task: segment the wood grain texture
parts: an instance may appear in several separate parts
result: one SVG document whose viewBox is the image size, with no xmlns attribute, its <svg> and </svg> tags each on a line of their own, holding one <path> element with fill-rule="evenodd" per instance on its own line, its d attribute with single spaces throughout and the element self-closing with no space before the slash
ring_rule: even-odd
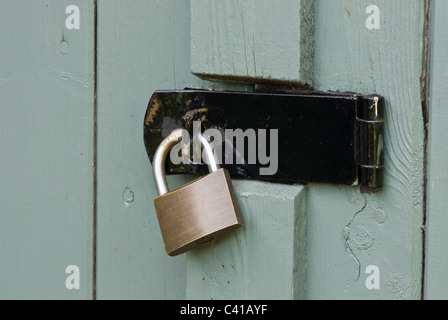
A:
<svg viewBox="0 0 448 320">
<path fill-rule="evenodd" d="M 257 82 L 275 81 L 301 83 L 310 83 L 312 79 L 313 65 L 312 67 L 314 20 L 314 1 L 304 0 L 286 0 L 282 1 L 266 0 L 230 0 L 226 1 L 214 0 L 191 0 L 191 69 L 194 74 L 210 79 Z"/>
<path fill-rule="evenodd" d="M 3 0 L 0 4 L 0 40 L 2 44 L 0 55 L 0 181 L 1 188 L 0 200 L 0 299 L 88 299 L 92 297 L 92 214 L 93 192 L 92 172 L 93 154 L 93 38 L 93 1 L 87 0 L 65 1 L 25 1 Z M 81 30 L 69 30 L 65 29 L 66 7 L 72 4 L 78 5 L 81 12 Z M 65 287 L 66 268 L 70 265 L 77 265 L 80 271 L 80 290 L 70 290 Z"/>
<path fill-rule="evenodd" d="M 367 18 L 366 9 L 372 2 L 363 0 L 348 0 L 326 1 L 316 1 L 315 24 L 315 86 L 320 90 L 354 91 L 367 94 L 376 92 L 386 98 L 386 125 L 385 139 L 386 151 L 384 188 L 380 193 L 372 195 L 361 195 L 357 189 L 313 184 L 309 185 L 307 255 L 308 275 L 307 298 L 313 299 L 420 299 L 422 272 L 422 243 L 421 226 L 423 219 L 423 173 L 424 139 L 423 120 L 420 97 L 420 76 L 422 72 L 424 1 L 375 1 L 381 12 L 380 30 L 369 30 L 364 26 Z M 365 270 L 368 265 L 377 265 L 381 271 L 380 290 L 367 290 L 365 284 L 367 276 Z"/>
<path fill-rule="evenodd" d="M 429 133 L 428 194 L 426 235 L 427 233 L 426 249 L 425 299 L 448 299 L 448 279 L 447 274 L 448 256 L 447 251 L 448 237 L 447 233 L 448 221 L 447 213 L 448 201 L 446 195 L 448 188 L 448 146 L 446 142 L 446 137 L 448 118 L 448 111 L 444 104 L 444 99 L 448 97 L 448 54 L 447 50 L 448 36 L 448 30 L 446 26 L 446 14 L 448 10 L 448 2 L 439 0 L 431 0 L 430 19 L 431 23 L 430 32 L 430 53 L 430 83 L 429 110 L 430 114 Z"/>
<path fill-rule="evenodd" d="M 300 186 L 288 186 L 252 181 L 234 181 L 233 185 L 244 223 L 243 227 L 224 238 L 187 253 L 187 299 L 241 300 L 252 299 L 264 299 L 268 300 L 277 299 L 305 299 L 306 292 L 306 187 Z"/>
<path fill-rule="evenodd" d="M 142 139 L 143 118 L 149 98 L 156 89 L 178 89 L 206 84 L 190 74 L 190 44 L 194 52 L 198 33 L 193 31 L 190 41 L 190 2 L 132 0 L 98 0 L 98 244 L 97 289 L 99 298 L 136 298 L 157 299 L 208 298 L 359 299 L 416 299 L 421 292 L 423 181 L 423 120 L 420 101 L 424 9 L 422 0 L 377 1 L 381 14 L 381 29 L 372 31 L 365 28 L 367 0 L 315 0 L 315 30 L 314 70 L 304 74 L 299 70 L 309 67 L 310 51 L 297 51 L 299 40 L 304 36 L 297 30 L 297 10 L 288 10 L 285 20 L 279 8 L 266 6 L 271 2 L 239 1 L 213 2 L 214 7 L 203 7 L 200 11 L 212 10 L 210 16 L 204 15 L 200 19 L 218 18 L 222 25 L 204 24 L 210 34 L 235 27 L 230 40 L 221 39 L 212 45 L 214 52 L 194 54 L 191 69 L 199 74 L 254 82 L 272 80 L 302 82 L 311 77 L 317 89 L 378 93 L 386 97 L 386 173 L 384 190 L 375 196 L 362 195 L 354 188 L 312 184 L 308 188 L 307 216 L 304 208 L 305 190 L 298 186 L 281 186 L 255 182 L 235 182 L 247 228 L 234 237 L 215 243 L 212 247 L 174 259 L 166 256 L 152 202 L 157 195 Z M 1 0 L 0 8 L 1 43 L 0 60 L 0 149 L 0 181 L 2 188 L 0 211 L 0 298 L 88 298 L 92 297 L 93 107 L 93 0 L 32 1 Z M 429 298 L 445 297 L 446 242 L 443 192 L 447 186 L 445 161 L 448 152 L 443 142 L 444 124 L 448 118 L 441 101 L 446 91 L 446 34 L 443 14 L 447 8 L 442 0 L 434 0 L 434 35 L 431 110 L 426 291 Z M 65 267 L 72 264 L 79 265 L 81 272 L 81 291 L 68 291 L 65 287 Z M 365 267 L 376 264 L 381 269 L 381 290 L 368 291 L 365 286 Z M 72 4 L 80 5 L 81 30 L 65 30 L 65 8 Z M 273 28 L 258 25 L 257 16 L 265 20 L 268 10 Z M 222 58 L 234 55 L 229 40 L 235 41 L 235 66 Z M 185 182 L 184 177 L 169 178 L 171 188 Z M 299 1 L 285 1 L 285 6 L 295 9 Z M 216 88 L 238 88 L 231 84 L 219 83 Z M 288 54 L 287 58 L 277 56 L 279 46 Z M 218 14 L 217 6 L 223 7 L 229 14 L 222 16 Z M 258 39 L 270 39 L 266 47 Z M 249 13 L 241 17 L 241 8 Z"/>
<path fill-rule="evenodd" d="M 203 82 L 191 74 L 189 69 L 190 19 L 188 1 L 136 0 L 98 0 L 98 7 L 98 200 L 97 294 L 99 299 L 183 299 L 185 295 L 185 255 L 173 258 L 166 255 L 152 199 L 157 196 L 151 165 L 146 154 L 143 139 L 143 124 L 146 108 L 152 93 L 159 89 L 180 89 L 191 86 L 201 86 Z M 169 186 L 173 188 L 185 182 L 185 177 L 168 178 Z"/>
</svg>

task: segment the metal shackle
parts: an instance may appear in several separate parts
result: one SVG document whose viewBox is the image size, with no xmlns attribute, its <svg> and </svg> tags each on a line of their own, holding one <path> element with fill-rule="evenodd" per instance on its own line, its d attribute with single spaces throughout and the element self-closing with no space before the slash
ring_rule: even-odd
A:
<svg viewBox="0 0 448 320">
<path fill-rule="evenodd" d="M 169 192 L 168 184 L 166 179 L 165 172 L 165 164 L 166 158 L 171 150 L 177 143 L 181 142 L 182 138 L 183 129 L 177 129 L 172 132 L 168 137 L 164 139 L 157 149 L 154 155 L 153 162 L 153 172 L 156 185 L 159 196 L 161 196 Z M 205 137 L 201 135 L 200 138 L 201 144 L 204 150 L 203 153 L 204 159 L 208 165 L 210 173 L 214 172 L 220 169 L 220 167 L 217 163 L 211 146 Z"/>
</svg>

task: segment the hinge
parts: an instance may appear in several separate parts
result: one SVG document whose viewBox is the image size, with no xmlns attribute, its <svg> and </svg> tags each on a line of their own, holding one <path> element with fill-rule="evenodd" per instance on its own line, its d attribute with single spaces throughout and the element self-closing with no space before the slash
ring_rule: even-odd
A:
<svg viewBox="0 0 448 320">
<path fill-rule="evenodd" d="M 377 95 L 367 95 L 360 98 L 358 107 L 356 123 L 356 139 L 355 141 L 357 148 L 356 156 L 358 165 L 359 182 L 361 186 L 370 191 L 376 191 L 383 187 L 384 165 L 384 114 L 385 108 L 384 97 Z"/>
<path fill-rule="evenodd" d="M 348 185 L 358 185 L 370 192 L 377 192 L 383 185 L 384 161 L 384 98 L 379 95 L 364 95 L 352 93 L 329 93 L 317 92 L 295 93 L 288 92 L 276 93 L 261 93 L 223 92 L 189 89 L 177 91 L 156 91 L 152 96 L 147 109 L 144 124 L 144 140 L 147 152 L 151 162 L 158 145 L 175 129 L 184 129 L 187 137 L 176 151 L 181 153 L 182 159 L 176 162 L 168 161 L 166 167 L 166 174 L 204 174 L 208 172 L 208 166 L 202 163 L 195 155 L 200 144 L 195 147 L 194 138 L 198 131 L 202 134 L 210 130 L 219 135 L 220 146 L 213 146 L 221 154 L 222 166 L 228 170 L 232 178 L 254 179 L 290 183 L 326 183 Z"/>
</svg>

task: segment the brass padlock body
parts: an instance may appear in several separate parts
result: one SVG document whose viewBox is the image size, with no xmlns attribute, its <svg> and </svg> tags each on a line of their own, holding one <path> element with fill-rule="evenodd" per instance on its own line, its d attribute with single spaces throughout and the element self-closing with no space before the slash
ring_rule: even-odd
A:
<svg viewBox="0 0 448 320">
<path fill-rule="evenodd" d="M 228 170 L 220 169 L 181 187 L 154 199 L 154 203 L 167 255 L 174 256 L 187 252 L 204 243 L 215 239 L 242 226 L 242 222 L 234 194 Z"/>
</svg>

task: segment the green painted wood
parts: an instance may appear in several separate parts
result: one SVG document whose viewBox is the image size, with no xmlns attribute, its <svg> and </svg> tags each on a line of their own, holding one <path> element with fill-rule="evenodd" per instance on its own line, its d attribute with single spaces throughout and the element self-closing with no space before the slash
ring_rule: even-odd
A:
<svg viewBox="0 0 448 320">
<path fill-rule="evenodd" d="M 379 194 L 362 196 L 356 188 L 310 184 L 307 221 L 308 229 L 307 263 L 308 271 L 307 299 L 420 299 L 422 281 L 422 242 L 421 225 L 423 221 L 423 179 L 424 139 L 423 120 L 420 96 L 420 77 L 422 70 L 424 12 L 424 1 L 375 1 L 380 10 L 380 30 L 368 30 L 365 26 L 367 18 L 366 9 L 373 2 L 364 0 L 356 1 L 341 0 L 331 1 L 320 0 L 315 3 L 315 86 L 321 90 L 336 90 L 383 94 L 386 99 L 386 131 L 385 135 L 386 157 L 385 186 Z M 380 290 L 367 290 L 365 284 L 367 278 L 366 269 L 371 264 L 380 268 Z"/>
<path fill-rule="evenodd" d="M 166 256 L 151 201 L 156 196 L 151 170 L 142 141 L 142 122 L 148 100 L 154 90 L 201 86 L 220 88 L 239 87 L 223 83 L 214 85 L 203 82 L 190 74 L 190 44 L 190 2 L 144 1 L 98 0 L 98 9 L 98 211 L 97 292 L 99 298 L 228 298 L 246 297 L 301 298 L 305 296 L 310 299 L 351 298 L 412 299 L 420 297 L 422 269 L 423 153 L 423 124 L 419 92 L 422 57 L 424 8 L 422 0 L 377 1 L 381 14 L 380 30 L 366 30 L 366 9 L 371 3 L 365 0 L 315 1 L 315 50 L 313 66 L 314 84 L 319 90 L 348 90 L 366 93 L 377 92 L 386 97 L 387 109 L 385 189 L 377 195 L 361 195 L 356 188 L 311 184 L 307 190 L 306 275 L 303 266 L 304 213 L 302 209 L 304 192 L 300 187 L 271 185 L 261 188 L 257 182 L 237 182 L 236 187 L 248 231 L 243 231 L 206 249 L 173 259 Z M 0 148 L 0 178 L 2 185 L 0 224 L 0 298 L 88 298 L 92 297 L 93 109 L 93 1 L 84 0 L 48 2 L 3 0 L 0 4 L 1 35 L 0 67 Z M 445 5 L 435 0 L 435 26 L 433 55 L 435 71 L 432 76 L 431 122 L 426 285 L 427 297 L 443 297 L 445 275 L 443 192 L 447 180 L 441 174 L 446 153 L 441 140 L 446 115 L 436 94 L 444 95 L 446 55 L 443 51 L 446 34 L 439 25 Z M 273 76 L 283 62 L 266 55 L 256 62 L 270 66 L 269 74 L 256 74 L 258 79 L 302 82 L 302 75 L 291 76 L 285 71 Z M 81 272 L 81 290 L 72 292 L 65 288 L 65 267 L 72 264 L 79 265 Z M 65 30 L 65 8 L 72 4 L 80 5 L 81 30 Z M 365 267 L 376 264 L 381 270 L 381 290 L 366 290 Z M 252 21 L 245 22 L 243 34 L 257 33 Z M 265 285 L 255 281 L 251 274 L 255 270 L 267 278 Z M 283 261 L 281 274 L 273 274 L 273 262 Z M 169 179 L 173 188 L 186 180 L 182 176 Z M 245 58 L 237 71 L 254 63 L 253 58 Z M 243 80 L 241 72 L 226 74 L 228 78 Z M 268 232 L 275 235 L 269 244 L 262 235 Z M 263 48 L 254 50 L 248 45 L 247 53 L 263 53 Z M 217 44 L 218 55 L 230 48 Z M 227 18 L 235 22 L 241 11 Z M 245 45 L 254 39 L 240 36 Z M 278 261 L 265 258 L 282 254 Z M 276 30 L 286 26 L 291 33 L 285 19 Z M 229 2 L 253 6 L 254 2 Z M 258 260 L 265 268 L 255 269 Z M 282 234 L 272 226 L 284 227 Z M 243 278 L 254 286 L 244 285 Z M 286 40 L 290 33 L 278 37 Z"/>
<path fill-rule="evenodd" d="M 286 0 L 282 1 L 268 0 L 230 0 L 226 1 L 214 0 L 191 0 L 191 70 L 195 74 L 208 79 L 257 82 L 275 81 L 301 83 L 311 83 L 313 70 L 312 59 L 313 54 L 314 10 L 314 1 L 304 0 Z"/>
<path fill-rule="evenodd" d="M 242 228 L 224 238 L 205 245 L 201 248 L 187 253 L 187 278 L 186 295 L 187 299 L 223 300 L 227 299 L 232 300 L 261 299 L 265 300 L 282 299 L 305 299 L 306 292 L 306 187 L 300 186 L 288 186 L 252 181 L 234 181 L 233 185 L 244 223 Z"/>
<path fill-rule="evenodd" d="M 385 188 L 376 195 L 362 195 L 357 188 L 316 184 L 309 185 L 307 211 L 307 299 L 420 299 L 422 280 L 422 240 L 421 227 L 423 220 L 424 131 L 420 95 L 420 78 L 422 71 L 424 5 L 423 1 L 377 1 L 379 12 L 379 29 L 367 29 L 367 23 L 372 13 L 368 8 L 372 3 L 366 0 L 351 1 L 347 0 L 325 1 L 314 1 L 314 31 L 313 85 L 320 90 L 354 91 L 367 94 L 375 92 L 385 96 L 387 107 Z M 241 77 L 245 65 L 250 72 L 253 60 L 252 55 L 243 56 L 241 66 L 234 69 L 228 58 L 247 51 L 257 54 L 261 49 L 254 50 L 253 40 L 244 34 L 256 33 L 255 40 L 262 36 L 264 28 L 247 29 L 244 23 L 246 15 L 253 18 L 256 14 L 245 7 L 252 8 L 250 1 L 229 2 L 207 5 L 197 0 L 192 7 L 192 71 L 201 74 L 218 74 L 215 79 L 226 78 L 257 82 L 261 80 Z M 368 276 L 365 269 L 371 265 L 377 266 L 380 271 L 380 290 L 368 290 L 365 283 Z M 267 56 L 255 61 L 281 71 L 283 61 Z M 298 32 L 288 18 L 288 14 L 276 16 L 283 21 L 274 29 L 289 28 L 289 35 Z M 291 45 L 283 33 L 274 44 L 279 47 Z M 209 41 L 207 48 L 197 45 L 202 41 Z M 288 50 L 291 57 L 297 61 L 294 50 Z M 213 68 L 220 72 L 198 71 Z M 259 77 L 269 80 L 271 76 L 263 74 Z M 224 36 L 228 30 L 233 32 L 228 38 Z M 291 81 L 300 82 L 300 75 Z M 295 35 L 295 43 L 301 38 Z M 245 44 L 250 50 L 243 50 Z M 282 71 L 284 76 L 290 74 Z M 268 2 L 262 2 L 261 7 Z"/>
<path fill-rule="evenodd" d="M 0 44 L 0 142 L 0 183 L 1 187 L 0 204 L 0 299 L 88 299 L 92 297 L 92 254 L 93 152 L 93 39 L 93 0 L 31 1 L 2 0 L 0 4 Z M 67 5 L 76 4 L 81 10 L 81 30 L 67 30 L 65 26 Z M 65 285 L 66 279 L 69 275 L 65 273 L 68 265 L 77 265 L 80 271 L 80 290 L 68 290 Z"/>
<path fill-rule="evenodd" d="M 448 31 L 446 27 L 446 12 L 448 12 L 448 5 L 447 1 L 432 0 L 430 16 L 431 21 L 430 54 L 430 98 L 429 108 L 430 112 L 429 135 L 428 192 L 426 235 L 427 233 L 426 250 L 425 299 L 448 299 L 448 280 L 447 273 L 448 257 L 446 248 L 448 243 L 447 228 L 448 228 L 447 205 L 448 175 L 447 171 L 448 147 L 446 143 L 446 134 L 448 119 L 448 111 L 444 104 L 444 99 L 448 99 L 448 54 L 447 50 L 448 36 Z"/>
<path fill-rule="evenodd" d="M 185 299 L 185 255 L 174 258 L 166 256 L 153 203 L 156 193 L 151 165 L 146 154 L 143 141 L 143 121 L 147 105 L 153 92 L 159 89 L 182 89 L 189 86 L 201 86 L 203 82 L 191 74 L 189 67 L 190 27 L 189 2 L 134 0 L 130 3 L 124 0 L 99 0 L 98 5 L 98 192 L 97 294 L 99 299 Z M 169 177 L 169 184 L 173 188 L 185 182 L 185 177 Z"/>
</svg>

